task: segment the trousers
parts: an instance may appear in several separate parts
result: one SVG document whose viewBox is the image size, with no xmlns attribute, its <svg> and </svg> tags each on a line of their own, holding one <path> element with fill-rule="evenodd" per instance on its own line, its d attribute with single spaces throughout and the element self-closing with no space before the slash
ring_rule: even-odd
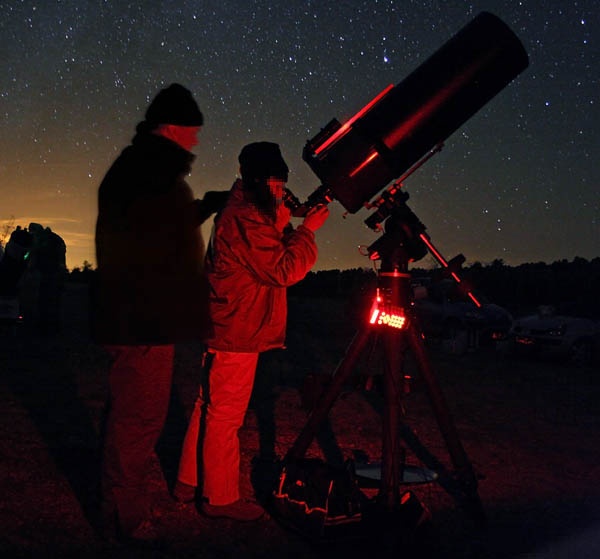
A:
<svg viewBox="0 0 600 559">
<path fill-rule="evenodd" d="M 226 505 L 240 499 L 239 479 L 240 453 L 238 432 L 243 423 L 252 391 L 259 353 L 236 353 L 209 349 L 212 359 L 208 372 L 208 382 L 200 388 L 192 412 L 184 440 L 178 471 L 178 480 L 188 485 L 198 487 L 202 479 L 202 494 L 212 505 Z"/>
<path fill-rule="evenodd" d="M 106 515 L 115 512 L 120 529 L 125 533 L 131 532 L 150 516 L 149 476 L 156 459 L 155 447 L 163 429 L 168 411 L 173 373 L 174 345 L 169 345 L 155 346 L 105 346 L 113 360 L 109 373 L 109 403 L 103 451 L 102 478 L 103 507 Z"/>
</svg>

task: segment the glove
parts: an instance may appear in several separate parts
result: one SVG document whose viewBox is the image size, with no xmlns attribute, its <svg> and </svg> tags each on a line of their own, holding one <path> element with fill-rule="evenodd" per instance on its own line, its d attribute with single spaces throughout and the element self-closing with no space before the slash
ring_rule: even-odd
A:
<svg viewBox="0 0 600 559">
<path fill-rule="evenodd" d="M 213 214 L 220 212 L 225 206 L 229 195 L 229 191 L 208 191 L 202 200 L 197 200 L 198 211 L 201 222 L 205 221 Z"/>
</svg>

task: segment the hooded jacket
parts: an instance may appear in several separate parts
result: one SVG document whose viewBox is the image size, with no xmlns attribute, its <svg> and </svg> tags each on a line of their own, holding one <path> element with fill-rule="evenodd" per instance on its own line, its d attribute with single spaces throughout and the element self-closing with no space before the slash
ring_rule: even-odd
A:
<svg viewBox="0 0 600 559">
<path fill-rule="evenodd" d="M 225 208 L 215 219 L 214 229 L 206 261 L 206 270 L 210 288 L 209 307 L 214 331 L 206 340 L 208 346 L 218 350 L 236 352 L 260 352 L 284 346 L 287 314 L 287 288 L 304 278 L 316 261 L 317 251 L 313 232 L 302 225 L 282 232 L 275 226 L 273 219 L 251 202 L 248 192 L 243 189 L 242 182 L 238 180 L 233 185 Z"/>
<path fill-rule="evenodd" d="M 194 156 L 170 140 L 148 132 L 142 122 L 130 146 L 123 151 L 110 168 L 99 188 L 96 233 L 97 280 L 93 289 L 92 308 L 92 328 L 94 340 L 104 344 L 168 344 L 181 341 L 202 339 L 208 333 L 207 286 L 203 266 L 205 248 L 200 228 L 203 218 L 199 203 L 185 179 Z"/>
</svg>

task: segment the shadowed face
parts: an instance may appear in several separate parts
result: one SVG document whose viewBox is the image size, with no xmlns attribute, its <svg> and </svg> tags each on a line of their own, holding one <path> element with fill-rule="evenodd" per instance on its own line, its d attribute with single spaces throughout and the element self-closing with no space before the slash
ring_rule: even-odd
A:
<svg viewBox="0 0 600 559">
<path fill-rule="evenodd" d="M 282 204 L 284 190 L 286 183 L 283 179 L 276 177 L 272 176 L 267 178 L 266 181 L 269 190 L 276 201 L 276 207 Z"/>
<path fill-rule="evenodd" d="M 161 124 L 155 131 L 155 133 L 171 140 L 187 151 L 191 151 L 193 147 L 198 144 L 198 135 L 202 126 L 185 126 L 170 124 Z"/>
<path fill-rule="evenodd" d="M 275 213 L 275 225 L 281 232 L 289 222 L 291 216 L 291 212 L 283 202 L 283 197 L 286 181 L 277 177 L 267 177 L 266 183 L 270 192 L 273 197 L 273 201 Z"/>
<path fill-rule="evenodd" d="M 175 141 L 183 148 L 189 151 L 198 144 L 198 135 L 200 131 L 201 127 L 199 126 L 173 126 L 174 130 Z"/>
</svg>

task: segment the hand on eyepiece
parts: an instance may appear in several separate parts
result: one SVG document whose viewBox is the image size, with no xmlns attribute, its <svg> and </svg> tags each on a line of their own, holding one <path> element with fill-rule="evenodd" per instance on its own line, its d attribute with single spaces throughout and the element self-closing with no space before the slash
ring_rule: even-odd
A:
<svg viewBox="0 0 600 559">
<path fill-rule="evenodd" d="M 327 206 L 323 204 L 320 204 L 312 208 L 308 211 L 304 219 L 302 224 L 309 229 L 314 232 L 320 228 L 324 224 L 327 219 L 329 215 L 329 210 Z"/>
</svg>

